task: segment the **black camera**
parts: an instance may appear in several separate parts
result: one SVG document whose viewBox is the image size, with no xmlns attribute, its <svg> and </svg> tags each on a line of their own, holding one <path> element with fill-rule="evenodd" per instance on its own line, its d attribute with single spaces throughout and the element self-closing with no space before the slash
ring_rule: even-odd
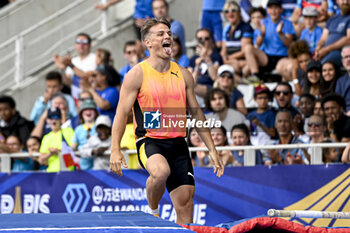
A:
<svg viewBox="0 0 350 233">
<path fill-rule="evenodd" d="M 203 38 L 199 38 L 198 41 L 199 44 L 204 45 L 205 43 L 204 39 Z"/>
</svg>

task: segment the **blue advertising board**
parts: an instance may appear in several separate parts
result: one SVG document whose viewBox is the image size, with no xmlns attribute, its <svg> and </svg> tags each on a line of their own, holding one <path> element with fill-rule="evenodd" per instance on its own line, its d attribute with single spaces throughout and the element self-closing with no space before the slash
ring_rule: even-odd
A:
<svg viewBox="0 0 350 233">
<path fill-rule="evenodd" d="M 280 209 L 338 211 L 350 212 L 350 165 L 336 164 L 338 165 L 311 165 L 236 167 L 226 168 L 224 176 L 220 178 L 215 177 L 211 168 L 195 168 L 196 192 L 194 198 L 194 222 L 203 225 L 214 225 L 225 222 L 266 214 L 269 208 Z M 0 173 L 0 213 L 59 213 L 125 211 L 148 211 L 145 185 L 148 175 L 144 170 L 123 170 L 124 176 L 120 177 L 111 172 L 105 171 L 83 171 L 52 173 L 40 173 L 36 172 L 20 173 Z M 291 219 L 306 225 L 335 227 L 340 226 L 349 226 L 350 220 Z M 176 216 L 167 191 L 160 202 L 160 217 L 175 222 Z"/>
</svg>

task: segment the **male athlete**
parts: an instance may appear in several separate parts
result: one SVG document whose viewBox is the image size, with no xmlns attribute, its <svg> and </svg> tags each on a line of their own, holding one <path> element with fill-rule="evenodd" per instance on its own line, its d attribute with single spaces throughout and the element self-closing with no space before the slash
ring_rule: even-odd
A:
<svg viewBox="0 0 350 233">
<path fill-rule="evenodd" d="M 159 216 L 158 205 L 165 191 L 165 186 L 169 193 L 177 215 L 177 223 L 193 223 L 194 175 L 188 148 L 184 138 L 186 134 L 186 127 L 177 126 L 158 128 L 149 128 L 144 125 L 144 114 L 151 109 L 152 121 L 158 118 L 160 113 L 164 116 L 173 116 L 172 120 L 186 120 L 186 108 L 187 106 L 193 119 L 204 122 L 205 118 L 196 100 L 193 89 L 195 84 L 192 75 L 184 68 L 171 61 L 171 49 L 173 41 L 169 23 L 164 19 L 149 19 L 141 29 L 142 40 L 150 52 L 150 57 L 132 68 L 126 75 L 121 90 L 117 111 L 113 125 L 110 164 L 110 169 L 121 177 L 122 173 L 121 166 L 128 167 L 119 146 L 124 132 L 129 112 L 133 108 L 135 132 L 137 139 L 137 147 L 140 164 L 148 171 L 149 175 L 146 185 L 148 203 L 153 215 Z M 224 172 L 224 166 L 216 150 L 210 135 L 209 129 L 196 128 L 208 148 L 215 167 L 214 172 L 220 178 Z"/>
</svg>

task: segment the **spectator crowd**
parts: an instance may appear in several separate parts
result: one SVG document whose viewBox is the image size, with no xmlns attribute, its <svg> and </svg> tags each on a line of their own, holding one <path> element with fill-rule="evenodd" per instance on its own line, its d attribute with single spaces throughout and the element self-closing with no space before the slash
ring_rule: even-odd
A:
<svg viewBox="0 0 350 233">
<path fill-rule="evenodd" d="M 40 170 L 55 172 L 61 170 L 60 153 L 68 170 L 109 169 L 109 150 L 111 143 L 111 130 L 119 98 L 119 91 L 126 73 L 149 55 L 141 41 L 140 29 L 149 17 L 166 18 L 170 23 L 173 36 L 172 60 L 189 70 L 192 74 L 196 84 L 194 89 L 197 99 L 207 118 L 213 118 L 222 122 L 222 126 L 210 129 L 215 146 L 229 146 L 348 142 L 348 147 L 339 149 L 323 148 L 323 163 L 350 162 L 350 0 L 268 0 L 266 6 L 253 7 L 249 0 L 203 0 L 201 26 L 195 33 L 196 46 L 187 48 L 184 24 L 170 16 L 168 2 L 164 0 L 137 0 L 134 17 L 135 39 L 125 42 L 123 52 L 126 65 L 118 70 L 114 67 L 111 51 L 104 48 L 92 48 L 90 35 L 83 32 L 77 34 L 74 41 L 76 57 L 54 55 L 56 69 L 47 73 L 45 79 L 45 90 L 37 97 L 28 120 L 21 116 L 12 97 L 5 95 L 0 96 L 0 153 L 15 153 L 28 152 L 29 156 L 12 158 L 11 171 Z M 256 165 L 293 164 L 310 164 L 311 149 L 289 149 L 255 150 Z M 226 166 L 244 166 L 244 151 L 228 150 L 219 151 Z M 132 120 L 131 114 L 122 142 L 122 149 L 136 149 Z M 238 90 L 237 85 L 254 86 L 254 98 L 257 108 L 247 108 L 243 100 L 244 94 Z M 191 153 L 193 166 L 212 166 L 208 153 L 200 151 Z M 205 147 L 194 127 L 188 131 L 187 144 L 192 147 Z M 137 155 L 129 155 L 129 169 L 139 168 Z M 122 0 L 110 0 L 104 5 L 95 5 L 96 9 L 105 10 Z M 188 58 L 192 48 L 194 55 Z M 33 153 L 41 153 L 38 158 Z"/>
</svg>

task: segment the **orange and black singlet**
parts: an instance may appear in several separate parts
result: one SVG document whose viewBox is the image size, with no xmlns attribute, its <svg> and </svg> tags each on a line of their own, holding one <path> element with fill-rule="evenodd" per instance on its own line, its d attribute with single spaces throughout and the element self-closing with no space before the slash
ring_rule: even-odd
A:
<svg viewBox="0 0 350 233">
<path fill-rule="evenodd" d="M 142 61 L 140 65 L 142 69 L 143 77 L 143 81 L 133 108 L 134 116 L 134 122 L 135 134 L 137 138 L 150 137 L 148 138 L 164 139 L 182 137 L 186 137 L 186 87 L 184 78 L 179 67 L 176 63 L 171 61 L 169 70 L 163 73 L 159 72 L 152 67 L 147 61 Z"/>
</svg>

